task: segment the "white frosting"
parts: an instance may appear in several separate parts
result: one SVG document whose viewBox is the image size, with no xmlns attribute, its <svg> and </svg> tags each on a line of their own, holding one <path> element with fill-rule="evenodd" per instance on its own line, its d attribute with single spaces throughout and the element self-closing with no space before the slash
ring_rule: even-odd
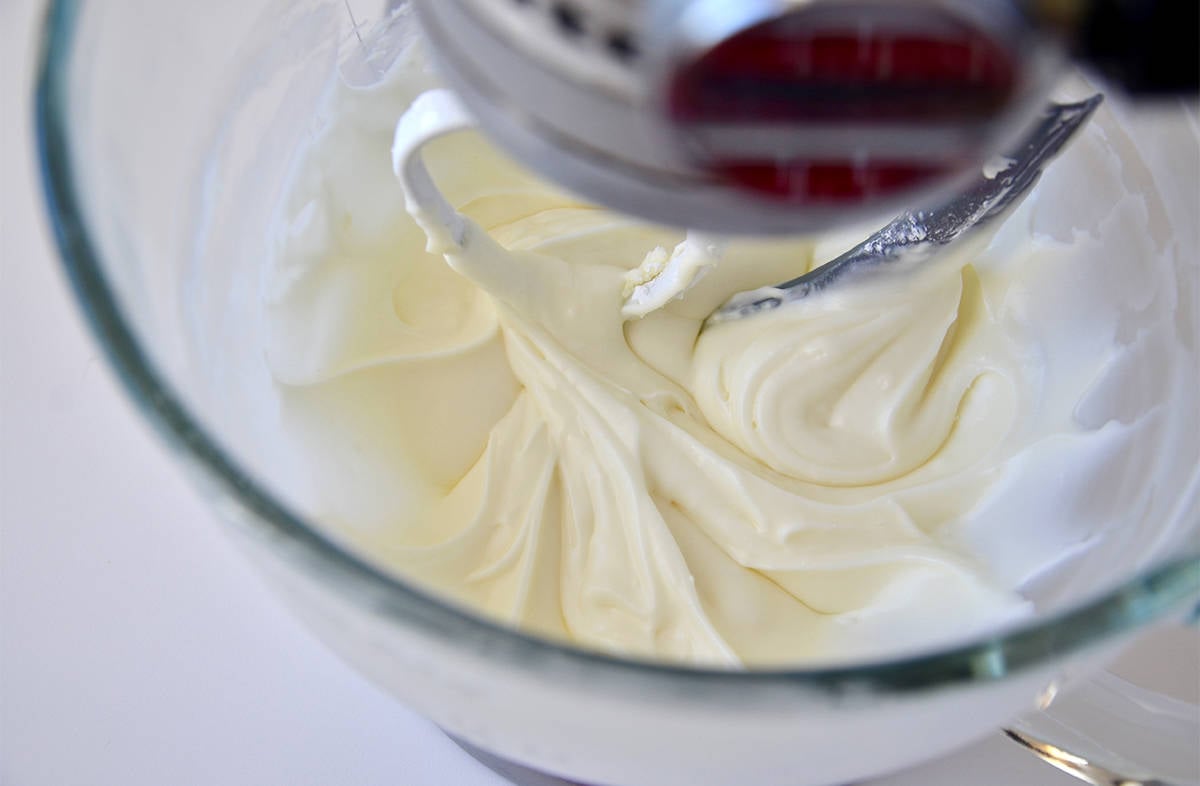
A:
<svg viewBox="0 0 1200 786">
<path fill-rule="evenodd" d="M 662 308 L 670 302 L 681 298 L 716 265 L 725 248 L 725 242 L 719 239 L 710 238 L 691 232 L 670 253 L 660 245 L 648 253 L 641 265 L 626 273 L 623 291 L 625 301 L 622 307 L 622 316 L 628 318 L 643 317 Z"/>
<path fill-rule="evenodd" d="M 380 563 L 491 616 L 533 631 L 614 653 L 710 664 L 774 665 L 871 657 L 939 643 L 1005 624 L 1031 611 L 1020 589 L 1096 540 L 1094 483 L 1129 469 L 1120 459 L 1132 450 L 1152 467 L 1154 441 L 1181 421 L 1157 394 L 1115 420 L 1104 400 L 1106 374 L 1124 387 L 1121 309 L 1140 297 L 1144 319 L 1137 337 L 1168 356 L 1178 351 L 1161 280 L 1115 281 L 1122 273 L 1100 245 L 1124 237 L 1134 258 L 1157 255 L 1139 200 L 1123 197 L 1120 176 L 1095 165 L 1109 155 L 1093 136 L 1070 153 L 1109 201 L 1117 232 L 1060 238 L 1038 228 L 1037 201 L 1063 184 L 1051 179 L 999 233 L 989 250 L 903 278 L 837 289 L 760 316 L 700 331 L 704 317 L 734 292 L 787 280 L 834 256 L 854 240 L 713 243 L 644 224 L 586 205 L 516 168 L 471 130 L 432 142 L 424 150 L 434 184 L 465 220 L 422 211 L 404 195 L 389 166 L 390 125 L 430 82 L 401 68 L 382 86 L 338 92 L 325 133 L 304 153 L 282 207 L 275 251 L 263 271 L 267 364 L 279 387 L 279 408 L 319 517 Z M 1176 366 L 1169 356 L 1148 385 L 1185 385 L 1162 370 Z M 1136 516 L 1141 492 L 1119 498 L 1109 503 Z"/>
</svg>

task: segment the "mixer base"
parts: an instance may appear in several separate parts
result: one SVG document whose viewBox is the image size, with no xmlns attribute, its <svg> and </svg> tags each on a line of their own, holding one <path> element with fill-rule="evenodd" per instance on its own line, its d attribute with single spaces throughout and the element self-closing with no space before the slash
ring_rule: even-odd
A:
<svg viewBox="0 0 1200 786">
<path fill-rule="evenodd" d="M 447 735 L 456 744 L 479 763 L 516 786 L 588 786 L 588 785 L 551 775 L 514 763 L 478 748 L 452 735 Z"/>
<path fill-rule="evenodd" d="M 465 752 L 482 765 L 515 786 L 587 786 L 589 785 L 548 774 L 517 764 L 476 747 L 455 736 L 447 734 L 449 738 Z M 845 786 L 855 786 L 855 784 L 848 784 Z"/>
</svg>

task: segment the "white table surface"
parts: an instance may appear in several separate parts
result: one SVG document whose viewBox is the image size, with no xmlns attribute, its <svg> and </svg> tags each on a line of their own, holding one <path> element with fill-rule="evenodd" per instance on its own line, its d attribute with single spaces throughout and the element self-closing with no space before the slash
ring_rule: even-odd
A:
<svg viewBox="0 0 1200 786">
<path fill-rule="evenodd" d="M 77 313 L 49 241 L 30 140 L 30 77 L 39 15 L 28 0 L 0 0 L 0 785 L 17 786 L 244 784 L 290 786 L 341 784 L 421 786 L 503 786 L 507 783 L 466 756 L 432 726 L 360 678 L 327 651 L 284 611 L 233 547 L 156 437 L 124 398 Z M 877 786 L 1011 786 L 1065 786 L 1076 782 L 1040 763 L 998 735 L 951 758 L 880 782 Z M 1182 695 L 1197 694 L 1196 638 L 1175 635 L 1141 646 L 1130 667 Z"/>
</svg>

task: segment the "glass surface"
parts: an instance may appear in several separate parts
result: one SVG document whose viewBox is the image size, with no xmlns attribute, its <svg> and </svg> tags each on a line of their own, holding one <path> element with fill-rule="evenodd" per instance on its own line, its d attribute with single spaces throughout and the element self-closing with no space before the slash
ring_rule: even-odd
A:
<svg viewBox="0 0 1200 786">
<path fill-rule="evenodd" d="M 378 77 L 408 33 L 403 21 L 368 27 L 369 15 L 382 9 L 334 2 L 77 3 L 66 0 L 50 6 L 37 97 L 39 141 L 49 207 L 68 274 L 96 333 L 134 400 L 190 465 L 227 515 L 281 556 L 342 596 L 432 640 L 477 649 L 502 666 L 569 678 L 616 679 L 624 688 L 758 701 L 788 687 L 824 692 L 901 694 L 924 688 L 995 679 L 1052 661 L 1188 608 L 1200 592 L 1200 563 L 1196 556 L 1197 496 L 1196 439 L 1184 433 L 1170 476 L 1155 476 L 1162 488 L 1142 527 L 1106 531 L 1105 544 L 1076 565 L 1064 581 L 1045 587 L 1042 616 L 997 635 L 927 655 L 828 668 L 731 672 L 634 662 L 538 640 L 462 611 L 379 569 L 313 522 L 311 504 L 287 484 L 286 469 L 259 460 L 259 446 L 270 440 L 269 424 L 243 429 L 236 414 L 244 402 L 232 378 L 214 374 L 204 352 L 220 353 L 225 366 L 260 362 L 258 347 L 222 314 L 255 308 L 257 294 L 237 272 L 261 256 L 273 210 L 295 151 L 321 123 L 320 100 L 337 78 L 368 84 Z M 1196 242 L 1180 235 L 1179 292 L 1195 301 Z M 1168 233 L 1181 226 L 1168 203 L 1160 219 Z M 1194 301 L 1185 318 L 1196 338 Z"/>
</svg>

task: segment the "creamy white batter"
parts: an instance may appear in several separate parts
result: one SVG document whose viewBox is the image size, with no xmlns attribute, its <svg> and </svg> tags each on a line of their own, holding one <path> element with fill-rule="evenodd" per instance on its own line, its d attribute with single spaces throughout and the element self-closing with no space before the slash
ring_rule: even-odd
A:
<svg viewBox="0 0 1200 786">
<path fill-rule="evenodd" d="M 1020 539 L 1063 512 L 1061 495 L 1016 521 L 997 513 L 1049 466 L 1098 467 L 1111 457 L 1141 422 L 1080 424 L 1075 407 L 1112 356 L 1108 314 L 1083 315 L 1069 330 L 1108 334 L 1108 345 L 1066 342 L 1056 325 L 1030 322 L 1039 311 L 1034 275 L 1063 277 L 1087 261 L 1049 238 L 1035 243 L 1024 226 L 1005 232 L 987 253 L 977 249 L 912 277 L 831 291 L 750 319 L 701 329 L 704 317 L 734 292 L 788 280 L 859 240 L 737 242 L 709 247 L 664 294 L 647 288 L 684 237 L 582 203 L 518 169 L 470 130 L 432 143 L 424 153 L 437 186 L 468 220 L 462 245 L 426 234 L 404 211 L 404 195 L 390 168 L 391 128 L 406 106 L 434 83 L 422 69 L 402 66 L 380 87 L 338 92 L 327 128 L 299 161 L 262 282 L 268 329 L 265 355 L 321 517 L 381 563 L 467 605 L 521 628 L 613 653 L 717 665 L 773 665 L 870 657 L 958 638 L 1018 619 L 1031 608 L 1017 588 L 1087 537 L 1046 533 L 1050 550 L 1006 548 L 1000 527 Z"/>
</svg>

